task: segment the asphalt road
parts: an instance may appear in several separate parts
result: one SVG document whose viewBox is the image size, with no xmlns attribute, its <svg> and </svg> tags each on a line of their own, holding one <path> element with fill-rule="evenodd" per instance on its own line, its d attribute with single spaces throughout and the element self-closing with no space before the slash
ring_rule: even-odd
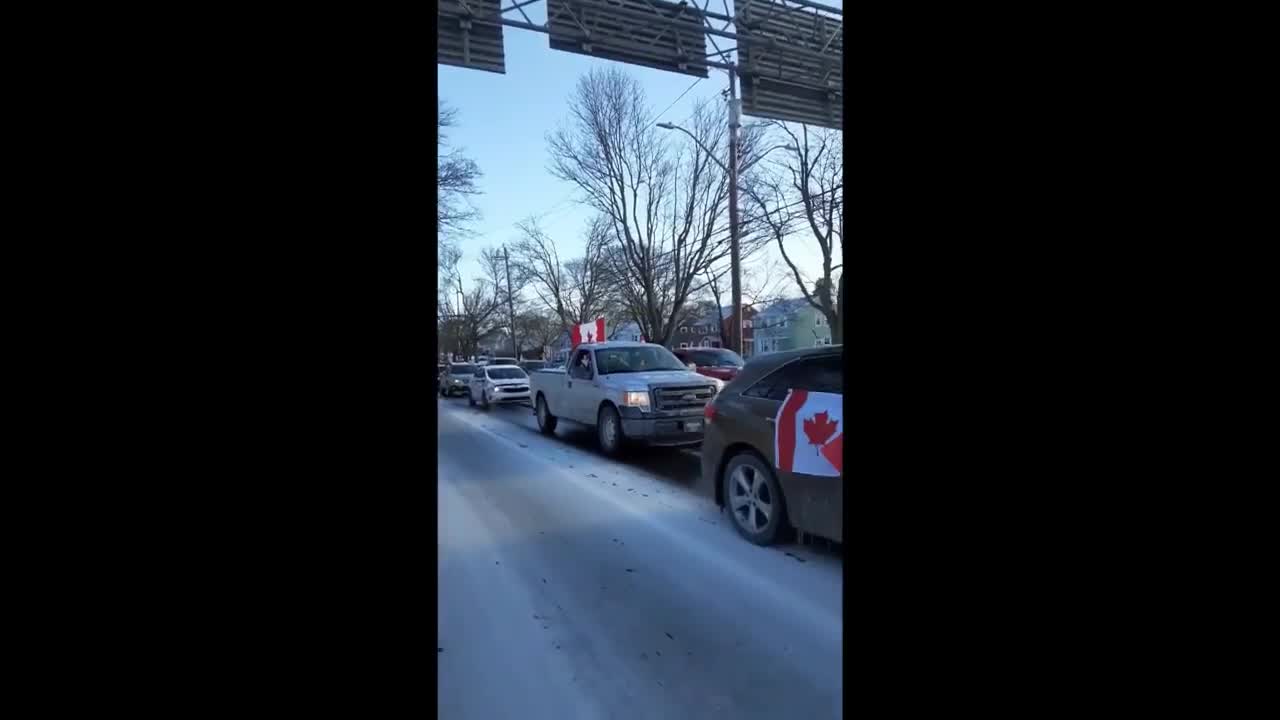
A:
<svg viewBox="0 0 1280 720">
<path fill-rule="evenodd" d="M 842 680 L 842 558 L 796 545 L 762 549 L 740 539 L 711 501 L 688 492 L 699 465 L 695 452 L 653 449 L 633 453 L 616 462 L 599 455 L 591 432 L 563 423 L 553 438 L 540 435 L 528 407 L 470 409 L 465 399 L 438 399 L 439 713 L 442 718 L 716 718 L 841 718 Z"/>
</svg>

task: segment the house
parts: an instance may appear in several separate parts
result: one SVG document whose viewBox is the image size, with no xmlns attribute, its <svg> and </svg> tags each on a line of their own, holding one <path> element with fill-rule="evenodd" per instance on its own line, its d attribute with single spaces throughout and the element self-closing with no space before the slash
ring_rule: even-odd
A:
<svg viewBox="0 0 1280 720">
<path fill-rule="evenodd" d="M 695 347 L 720 347 L 720 338 L 719 334 L 721 317 L 715 306 L 708 303 L 701 303 L 688 308 L 672 333 L 668 347 L 672 349 Z"/>
<path fill-rule="evenodd" d="M 778 301 L 758 313 L 754 319 L 754 353 L 762 354 L 831 344 L 831 332 L 824 315 L 803 298 L 796 298 Z"/>
<path fill-rule="evenodd" d="M 477 347 L 477 355 L 486 355 L 491 356 L 510 355 L 512 350 L 512 343 L 509 335 L 505 329 L 495 329 L 480 337 Z"/>
<path fill-rule="evenodd" d="M 671 345 L 672 349 L 696 347 L 719 348 L 723 344 L 721 335 L 722 327 L 731 328 L 737 320 L 737 316 L 733 311 L 732 305 L 719 308 L 708 308 L 698 316 L 682 324 L 673 335 Z M 743 356 L 748 357 L 753 353 L 754 319 L 757 314 L 756 309 L 750 306 L 744 306 L 743 317 Z"/>
</svg>

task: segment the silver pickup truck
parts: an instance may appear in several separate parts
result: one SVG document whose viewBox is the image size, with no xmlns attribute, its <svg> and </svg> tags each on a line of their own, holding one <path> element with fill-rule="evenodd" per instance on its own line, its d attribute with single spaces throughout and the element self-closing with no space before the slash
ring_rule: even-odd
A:
<svg viewBox="0 0 1280 720">
<path fill-rule="evenodd" d="M 721 381 L 692 372 L 669 351 L 660 345 L 636 342 L 603 342 L 578 345 L 568 359 L 567 367 L 542 369 L 530 374 L 534 409 L 539 427 L 544 434 L 553 434 L 559 418 L 595 427 L 601 449 L 607 454 L 616 454 L 627 440 L 654 445 L 676 446 L 699 444 L 703 439 L 705 407 L 720 389 Z"/>
</svg>

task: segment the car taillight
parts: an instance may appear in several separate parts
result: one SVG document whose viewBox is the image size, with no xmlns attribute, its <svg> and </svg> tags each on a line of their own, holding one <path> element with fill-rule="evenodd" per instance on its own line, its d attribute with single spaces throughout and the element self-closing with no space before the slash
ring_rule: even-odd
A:
<svg viewBox="0 0 1280 720">
<path fill-rule="evenodd" d="M 714 419 L 715 413 L 714 401 L 707 403 L 704 407 L 704 418 L 709 425 Z"/>
</svg>

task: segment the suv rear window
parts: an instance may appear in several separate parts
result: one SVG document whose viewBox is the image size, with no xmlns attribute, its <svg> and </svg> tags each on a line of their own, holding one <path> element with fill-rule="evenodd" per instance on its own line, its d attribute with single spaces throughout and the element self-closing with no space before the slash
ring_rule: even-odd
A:
<svg viewBox="0 0 1280 720">
<path fill-rule="evenodd" d="M 453 365 L 451 368 L 450 373 L 454 375 L 474 375 L 477 366 L 467 364 L 465 365 Z"/>
<path fill-rule="evenodd" d="M 527 377 L 524 371 L 516 367 L 498 367 L 494 368 L 486 368 L 487 374 L 490 379 L 523 379 Z"/>
<path fill-rule="evenodd" d="M 796 360 L 780 368 L 759 381 L 743 393 L 746 396 L 782 401 L 790 389 L 802 389 L 810 391 L 843 394 L 843 373 L 841 365 L 841 356 L 833 354 Z"/>
</svg>

